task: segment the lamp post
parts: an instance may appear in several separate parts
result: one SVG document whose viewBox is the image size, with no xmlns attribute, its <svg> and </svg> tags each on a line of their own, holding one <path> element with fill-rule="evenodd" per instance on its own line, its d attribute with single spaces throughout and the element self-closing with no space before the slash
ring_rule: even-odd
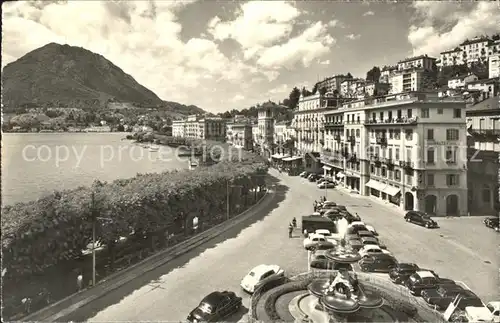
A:
<svg viewBox="0 0 500 323">
<path fill-rule="evenodd" d="M 232 187 L 238 187 L 242 188 L 242 186 L 240 185 L 230 185 L 230 181 L 228 180 L 226 183 L 226 188 L 227 192 L 226 197 L 227 195 L 226 202 L 226 216 L 228 221 L 230 217 L 230 201 L 229 188 Z"/>
<path fill-rule="evenodd" d="M 95 205 L 95 194 L 93 191 L 91 196 L 92 202 L 92 286 L 95 286 L 96 282 L 96 228 L 96 224 L 97 220 L 112 222 L 112 219 L 108 218 L 98 217 L 97 215 L 97 211 Z"/>
</svg>

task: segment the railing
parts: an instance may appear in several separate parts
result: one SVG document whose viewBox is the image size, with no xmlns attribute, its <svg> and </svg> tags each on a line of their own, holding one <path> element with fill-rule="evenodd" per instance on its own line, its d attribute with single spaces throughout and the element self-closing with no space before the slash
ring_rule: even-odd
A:
<svg viewBox="0 0 500 323">
<path fill-rule="evenodd" d="M 409 125 L 416 124 L 419 118 L 415 117 L 410 118 L 406 117 L 400 117 L 402 118 L 381 119 L 372 119 L 365 121 L 366 126 L 367 125 L 378 125 L 399 124 L 403 124 Z"/>
<path fill-rule="evenodd" d="M 348 137 L 348 141 L 349 141 L 351 145 L 355 145 L 355 136 L 350 136 Z"/>
<path fill-rule="evenodd" d="M 340 135 L 335 135 L 334 138 L 335 141 L 340 142 L 341 140 L 341 139 Z"/>
<path fill-rule="evenodd" d="M 377 137 L 376 139 L 376 143 L 382 145 L 382 146 L 386 146 L 387 144 L 387 138 L 383 137 Z"/>
<path fill-rule="evenodd" d="M 405 169 L 413 169 L 414 165 L 413 162 L 407 161 L 399 161 L 399 166 Z"/>
<path fill-rule="evenodd" d="M 347 120 L 346 119 L 345 124 L 362 124 L 361 120 Z"/>
<path fill-rule="evenodd" d="M 383 161 L 386 165 L 394 165 L 394 163 L 391 158 L 384 158 Z"/>
</svg>

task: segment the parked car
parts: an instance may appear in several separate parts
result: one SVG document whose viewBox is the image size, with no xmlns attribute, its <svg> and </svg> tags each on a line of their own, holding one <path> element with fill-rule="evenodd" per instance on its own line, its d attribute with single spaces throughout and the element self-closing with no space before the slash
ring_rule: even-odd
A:
<svg viewBox="0 0 500 323">
<path fill-rule="evenodd" d="M 367 228 L 365 227 L 363 222 L 357 221 L 353 221 L 355 222 L 351 222 L 347 228 L 347 233 L 349 234 L 353 234 L 357 235 L 359 231 L 367 231 Z M 352 226 L 353 223 L 356 223 L 356 225 Z"/>
<path fill-rule="evenodd" d="M 417 264 L 411 263 L 399 263 L 396 267 L 392 268 L 389 272 L 389 277 L 393 283 L 398 284 L 404 284 L 409 277 L 416 272 L 420 270 L 419 266 Z"/>
<path fill-rule="evenodd" d="M 324 181 L 318 184 L 317 185 L 318 188 L 321 189 L 335 188 L 336 187 L 335 183 L 328 181 Z"/>
<path fill-rule="evenodd" d="M 427 228 L 438 228 L 438 225 L 436 221 L 432 220 L 430 216 L 427 214 L 422 212 L 416 211 L 408 211 L 404 217 L 404 219 L 408 222 L 418 224 Z"/>
<path fill-rule="evenodd" d="M 409 289 L 410 293 L 417 296 L 420 296 L 422 291 L 428 289 L 434 289 L 440 286 L 453 285 L 457 285 L 454 281 L 450 279 L 445 279 L 441 278 L 437 275 L 431 271 L 420 270 L 411 275 L 407 281 L 405 282 L 405 286 Z"/>
<path fill-rule="evenodd" d="M 309 182 L 315 182 L 319 177 L 319 175 L 315 174 L 310 174 L 307 178 Z"/>
<path fill-rule="evenodd" d="M 325 209 L 321 210 L 324 211 L 323 216 L 328 218 L 333 221 L 336 221 L 342 218 L 341 212 L 340 214 L 339 211 L 334 209 L 329 209 L 323 210 Z"/>
<path fill-rule="evenodd" d="M 357 221 L 361 221 L 361 218 L 356 214 L 354 215 L 347 211 L 344 211 L 341 213 L 346 220 L 350 223 Z"/>
<path fill-rule="evenodd" d="M 374 254 L 367 256 L 363 257 L 358 263 L 362 271 L 367 272 L 382 272 L 386 273 L 390 271 L 393 267 L 397 266 L 397 261 L 395 257 L 389 254 L 380 253 L 378 254 Z"/>
<path fill-rule="evenodd" d="M 360 256 L 365 257 L 365 256 L 369 256 L 375 254 L 392 254 L 388 251 L 383 249 L 376 245 L 364 245 L 359 251 Z"/>
<path fill-rule="evenodd" d="M 483 220 L 483 222 L 487 228 L 491 228 L 498 232 L 499 230 L 500 232 L 500 226 L 499 228 L 500 222 L 499 217 L 489 217 Z"/>
<path fill-rule="evenodd" d="M 336 247 L 336 243 L 335 243 L 332 241 L 327 240 L 327 241 L 322 242 L 322 241 L 319 242 L 309 249 L 310 250 L 314 251 L 323 250 L 328 250 L 333 249 Z"/>
<path fill-rule="evenodd" d="M 305 178 L 307 178 L 310 174 L 309 172 L 305 171 L 304 171 L 300 173 L 299 176 Z"/>
<path fill-rule="evenodd" d="M 326 201 L 322 203 L 321 207 L 324 209 L 331 209 L 337 207 L 337 204 L 335 202 L 331 201 Z"/>
<path fill-rule="evenodd" d="M 324 236 L 326 240 L 335 244 L 336 244 L 337 241 L 329 230 L 325 229 L 319 229 L 314 232 L 315 234 Z"/>
<path fill-rule="evenodd" d="M 319 234 L 311 233 L 308 237 L 304 239 L 303 244 L 304 248 L 307 250 L 312 250 L 318 242 L 327 242 L 327 240 L 323 235 Z"/>
<path fill-rule="evenodd" d="M 352 266 L 349 264 L 341 263 L 337 263 L 333 261 L 329 261 L 327 257 L 325 255 L 327 251 L 322 250 L 320 251 L 315 251 L 313 255 L 312 254 L 312 259 L 310 263 L 310 267 L 316 269 L 321 269 L 338 270 L 343 269 L 352 270 Z"/>
<path fill-rule="evenodd" d="M 449 305 L 459 294 L 464 302 L 473 302 L 480 303 L 481 301 L 478 296 L 471 291 L 463 288 L 457 285 L 450 285 L 448 286 L 441 286 L 436 289 L 427 289 L 421 292 L 422 297 L 428 304 L 436 307 L 437 309 L 442 310 L 446 309 Z"/>
<path fill-rule="evenodd" d="M 375 236 L 378 236 L 378 233 L 373 226 L 369 225 L 365 225 L 365 227 L 368 231 L 373 232 L 371 233 Z"/>
<path fill-rule="evenodd" d="M 351 249 L 357 252 L 358 251 L 363 247 L 363 244 L 362 244 L 360 239 L 356 236 L 352 236 L 348 238 L 346 238 L 346 241 L 348 245 L 349 245 Z"/>
<path fill-rule="evenodd" d="M 386 249 L 386 246 L 381 243 L 380 240 L 372 236 L 370 237 L 361 237 L 360 240 L 363 245 L 363 246 L 370 245 L 374 245 L 378 246 L 383 249 Z"/>
<path fill-rule="evenodd" d="M 500 301 L 491 301 L 493 302 L 489 302 L 486 306 L 487 308 L 491 313 L 493 317 L 493 322 L 500 322 Z"/>
<path fill-rule="evenodd" d="M 199 305 L 191 311 L 186 320 L 193 323 L 204 322 L 216 322 L 223 321 L 223 319 L 238 311 L 242 305 L 242 297 L 237 297 L 235 293 L 230 291 L 217 291 L 211 293 L 202 299 Z"/>
<path fill-rule="evenodd" d="M 253 293 L 257 287 L 267 282 L 284 276 L 284 270 L 277 265 L 267 265 L 264 264 L 257 266 L 250 271 L 243 279 L 240 284 L 243 289 L 249 293 Z"/>
<path fill-rule="evenodd" d="M 372 232 L 368 230 L 361 230 L 359 231 L 358 232 L 358 236 L 361 238 L 367 238 L 371 237 L 376 239 L 373 233 L 374 232 Z"/>
</svg>

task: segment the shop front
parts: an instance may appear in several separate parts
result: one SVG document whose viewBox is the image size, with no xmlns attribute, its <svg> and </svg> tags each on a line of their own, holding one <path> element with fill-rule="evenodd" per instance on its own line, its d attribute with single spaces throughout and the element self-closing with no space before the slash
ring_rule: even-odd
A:
<svg viewBox="0 0 500 323">
<path fill-rule="evenodd" d="M 282 158 L 282 167 L 283 171 L 287 172 L 289 176 L 296 176 L 300 174 L 304 169 L 303 157 L 299 156 L 293 156 L 289 157 L 286 157 Z"/>
<path fill-rule="evenodd" d="M 346 188 L 359 192 L 360 192 L 360 181 L 361 183 L 360 175 L 357 174 L 352 172 L 346 172 L 345 174 L 346 178 L 345 185 L 346 183 Z"/>
<path fill-rule="evenodd" d="M 369 195 L 378 198 L 382 200 L 388 201 L 396 205 L 400 205 L 400 188 L 374 179 L 370 179 L 366 184 L 369 190 Z"/>
<path fill-rule="evenodd" d="M 271 156 L 271 166 L 280 169 L 282 169 L 284 165 L 284 163 L 283 159 L 284 159 L 291 156 L 288 155 L 280 154 L 275 154 Z"/>
<path fill-rule="evenodd" d="M 334 170 L 332 166 L 327 164 L 324 164 L 322 168 L 324 172 L 323 173 L 324 178 L 330 179 L 334 179 Z"/>
</svg>

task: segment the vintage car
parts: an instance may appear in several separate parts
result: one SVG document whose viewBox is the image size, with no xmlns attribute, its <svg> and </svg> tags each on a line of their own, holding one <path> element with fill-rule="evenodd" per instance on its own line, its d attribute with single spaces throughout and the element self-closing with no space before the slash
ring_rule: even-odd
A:
<svg viewBox="0 0 500 323">
<path fill-rule="evenodd" d="M 435 221 L 427 214 L 422 212 L 416 211 L 408 211 L 404 217 L 404 219 L 408 222 L 418 224 L 427 228 L 437 228 L 439 227 L 436 221 Z"/>
<path fill-rule="evenodd" d="M 389 272 L 389 277 L 393 283 L 398 284 L 404 284 L 409 277 L 416 272 L 420 270 L 419 266 L 417 264 L 411 263 L 399 263 L 396 267 L 392 268 Z"/>
<path fill-rule="evenodd" d="M 457 285 L 449 285 L 447 286 L 441 286 L 435 289 L 427 289 L 422 291 L 421 294 L 422 298 L 430 305 L 434 306 L 440 310 L 445 310 L 454 299 L 459 295 L 462 299 L 462 301 L 469 302 L 475 302 L 480 304 L 481 302 L 477 295 L 472 292 L 461 287 Z"/>
<path fill-rule="evenodd" d="M 405 286 L 409 289 L 410 293 L 417 296 L 420 296 L 422 291 L 428 289 L 435 289 L 441 286 L 456 285 L 456 284 L 453 280 L 440 278 L 438 275 L 431 271 L 424 270 L 420 270 L 411 275 L 407 281 L 405 282 Z"/>
<path fill-rule="evenodd" d="M 337 241 L 329 230 L 325 229 L 317 229 L 314 233 L 314 234 L 319 235 L 321 235 L 325 237 L 327 241 L 331 242 L 335 244 L 337 243 Z"/>
<path fill-rule="evenodd" d="M 360 240 L 363 246 L 368 245 L 376 245 L 383 249 L 386 249 L 386 246 L 380 242 L 380 240 L 372 236 L 370 237 L 361 237 Z"/>
<path fill-rule="evenodd" d="M 363 257 L 358 263 L 362 271 L 367 272 L 382 272 L 387 273 L 391 269 L 397 265 L 397 261 L 395 257 L 389 254 L 381 253 L 377 254 L 373 254 L 368 256 Z"/>
<path fill-rule="evenodd" d="M 252 293 L 261 285 L 267 282 L 284 276 L 284 270 L 277 265 L 268 265 L 262 264 L 252 269 L 243 279 L 240 284 L 243 289 L 248 292 Z"/>
<path fill-rule="evenodd" d="M 499 217 L 489 217 L 485 219 L 484 218 L 483 223 L 484 223 L 486 227 L 491 228 L 497 231 L 497 232 L 500 231 L 499 227 L 499 223 L 500 223 Z"/>
<path fill-rule="evenodd" d="M 376 245 L 364 245 L 358 252 L 361 257 L 362 257 L 379 254 L 392 254 L 388 251 L 383 249 Z"/>
<path fill-rule="evenodd" d="M 201 322 L 218 322 L 223 321 L 223 319 L 238 311 L 242 305 L 242 297 L 237 297 L 235 293 L 230 291 L 217 291 L 211 293 L 202 299 L 199 305 L 191 311 L 187 318 L 188 322 L 196 323 Z"/>
<path fill-rule="evenodd" d="M 345 269 L 348 270 L 353 270 L 351 264 L 339 263 L 337 263 L 333 261 L 328 260 L 328 258 L 324 255 L 329 251 L 320 250 L 322 251 L 315 251 L 312 256 L 310 264 L 310 267 L 314 269 L 335 270 Z"/>
</svg>

